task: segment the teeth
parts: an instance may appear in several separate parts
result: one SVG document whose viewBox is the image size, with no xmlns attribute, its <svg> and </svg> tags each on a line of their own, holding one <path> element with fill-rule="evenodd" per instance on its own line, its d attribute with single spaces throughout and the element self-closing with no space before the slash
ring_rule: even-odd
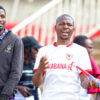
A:
<svg viewBox="0 0 100 100">
<path fill-rule="evenodd" d="M 61 32 L 65 33 L 68 33 L 70 31 L 68 30 L 64 31 Z"/>
<path fill-rule="evenodd" d="M 3 26 L 1 23 L 0 26 Z"/>
<path fill-rule="evenodd" d="M 70 32 L 63 32 L 61 33 L 66 33 L 66 34 Z"/>
</svg>

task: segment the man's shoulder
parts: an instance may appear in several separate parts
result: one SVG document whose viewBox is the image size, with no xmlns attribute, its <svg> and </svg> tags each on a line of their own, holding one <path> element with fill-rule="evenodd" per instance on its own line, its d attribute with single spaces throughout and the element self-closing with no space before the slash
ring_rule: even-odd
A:
<svg viewBox="0 0 100 100">
<path fill-rule="evenodd" d="M 75 43 L 73 43 L 73 50 L 74 50 L 79 53 L 80 52 L 86 52 L 87 51 L 86 48 Z"/>
<path fill-rule="evenodd" d="M 45 49 L 49 49 L 53 47 L 53 44 L 49 44 L 51 45 L 44 46 L 41 48 L 40 49 L 44 50 Z"/>
<path fill-rule="evenodd" d="M 11 39 L 20 40 L 21 40 L 21 38 L 10 30 L 9 32 L 8 30 L 8 35 L 9 35 Z"/>
<path fill-rule="evenodd" d="M 50 45 L 44 46 L 39 49 L 39 52 L 48 52 L 52 50 L 54 46 L 52 44 Z"/>
<path fill-rule="evenodd" d="M 75 43 L 73 43 L 73 47 L 77 49 L 84 49 L 86 48 L 82 46 Z"/>
</svg>

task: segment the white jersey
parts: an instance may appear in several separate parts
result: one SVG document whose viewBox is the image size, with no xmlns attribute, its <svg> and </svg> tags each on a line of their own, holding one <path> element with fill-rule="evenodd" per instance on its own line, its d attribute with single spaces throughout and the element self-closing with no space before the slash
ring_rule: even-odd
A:
<svg viewBox="0 0 100 100">
<path fill-rule="evenodd" d="M 41 48 L 38 53 L 35 65 L 35 69 L 38 69 L 40 59 L 44 56 L 47 56 L 47 58 L 49 62 L 49 68 L 45 70 L 44 83 L 43 91 L 42 100 L 79 100 L 79 92 L 80 88 L 79 75 L 80 71 L 74 66 L 76 65 L 80 66 L 82 69 L 87 70 L 91 70 L 91 66 L 88 54 L 85 48 L 82 47 L 74 43 L 68 46 L 64 45 L 60 45 L 56 46 L 55 44 L 46 46 Z"/>
<path fill-rule="evenodd" d="M 80 87 L 80 91 L 79 100 L 91 100 L 91 94 L 89 94 L 87 93 L 87 89 L 81 88 L 83 87 Z"/>
</svg>

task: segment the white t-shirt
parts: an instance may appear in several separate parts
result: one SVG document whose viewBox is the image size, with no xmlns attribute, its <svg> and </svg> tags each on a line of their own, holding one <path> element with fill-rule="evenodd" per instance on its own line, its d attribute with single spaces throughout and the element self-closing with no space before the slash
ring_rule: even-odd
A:
<svg viewBox="0 0 100 100">
<path fill-rule="evenodd" d="M 80 87 L 80 93 L 79 100 L 91 100 L 91 94 L 89 94 L 87 93 L 87 89 L 83 89 L 85 88 Z"/>
<path fill-rule="evenodd" d="M 42 100 L 79 100 L 79 92 L 80 88 L 79 75 L 80 71 L 74 66 L 76 65 L 80 66 L 83 70 L 91 70 L 91 66 L 88 54 L 85 48 L 82 47 L 74 43 L 67 46 L 65 45 L 60 45 L 56 46 L 55 43 L 54 44 L 43 47 L 39 50 L 36 61 L 34 69 L 38 69 L 39 64 L 40 60 L 43 56 L 47 56 L 49 63 L 49 68 L 45 70 L 44 80 L 44 84 L 43 91 Z"/>
</svg>

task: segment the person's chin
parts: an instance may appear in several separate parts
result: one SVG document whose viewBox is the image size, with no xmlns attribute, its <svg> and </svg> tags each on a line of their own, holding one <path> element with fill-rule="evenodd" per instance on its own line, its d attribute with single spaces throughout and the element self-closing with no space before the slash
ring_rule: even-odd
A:
<svg viewBox="0 0 100 100">
<path fill-rule="evenodd" d="M 62 40 L 69 40 L 69 39 L 68 35 L 67 37 L 61 37 Z"/>
</svg>

